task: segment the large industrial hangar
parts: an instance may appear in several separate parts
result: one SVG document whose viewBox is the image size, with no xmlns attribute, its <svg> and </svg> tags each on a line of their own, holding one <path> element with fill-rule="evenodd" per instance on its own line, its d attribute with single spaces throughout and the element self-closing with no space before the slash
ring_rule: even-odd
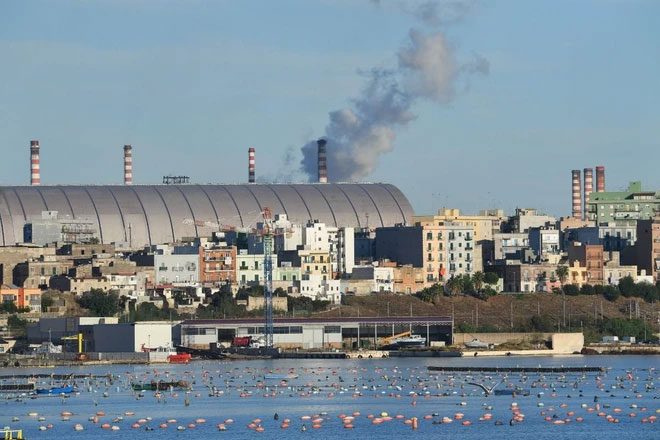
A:
<svg viewBox="0 0 660 440">
<path fill-rule="evenodd" d="M 60 217 L 91 222 L 96 229 L 97 237 L 101 243 L 126 243 L 133 248 L 176 241 L 188 237 L 210 236 L 214 231 L 212 226 L 198 226 L 205 222 L 234 227 L 254 227 L 264 207 L 269 207 L 274 214 L 286 214 L 291 222 L 304 224 L 309 220 L 317 220 L 332 226 L 347 227 L 376 227 L 410 223 L 414 210 L 401 190 L 390 184 L 363 184 L 315 183 L 308 184 L 172 185 L 60 186 L 0 186 L 0 245 L 7 246 L 22 242 L 25 223 L 41 218 L 43 211 L 57 211 Z M 200 220 L 196 222 L 184 221 L 189 219 Z"/>
<path fill-rule="evenodd" d="M 452 343 L 452 317 L 429 316 L 428 317 L 372 317 L 316 318 L 282 318 L 274 320 L 274 332 L 273 341 L 275 347 L 286 349 L 325 349 L 358 348 L 358 339 L 360 343 L 359 347 L 373 347 L 378 345 L 378 339 L 409 331 L 426 339 L 427 347 L 436 342 Z M 189 320 L 181 323 L 181 345 L 193 348 L 208 349 L 210 344 L 215 343 L 230 344 L 234 337 L 251 336 L 256 338 L 263 335 L 263 318 L 247 319 L 199 320 Z"/>
</svg>

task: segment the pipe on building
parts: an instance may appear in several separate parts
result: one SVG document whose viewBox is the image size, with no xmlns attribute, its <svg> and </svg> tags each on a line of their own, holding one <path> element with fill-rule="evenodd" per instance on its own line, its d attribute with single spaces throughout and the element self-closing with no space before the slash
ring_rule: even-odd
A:
<svg viewBox="0 0 660 440">
<path fill-rule="evenodd" d="M 132 145 L 124 145 L 123 149 L 124 151 L 124 185 L 132 185 L 133 181 L 132 164 Z"/>
<path fill-rule="evenodd" d="M 593 190 L 593 168 L 584 168 L 583 173 L 584 171 L 584 189 L 583 187 L 584 195 L 583 201 L 584 203 L 583 210 L 583 214 L 582 218 L 587 221 L 588 215 L 587 211 L 588 207 L 589 197 Z"/>
<path fill-rule="evenodd" d="M 605 167 L 603 166 L 596 166 L 596 188 L 597 192 L 604 192 L 605 190 Z"/>
<path fill-rule="evenodd" d="M 326 139 L 320 139 L 317 141 L 318 155 L 318 183 L 328 183 L 327 172 L 327 167 L 326 144 Z"/>
<path fill-rule="evenodd" d="M 581 174 L 581 170 L 572 170 L 572 216 L 575 218 L 582 218 L 582 213 Z"/>
<path fill-rule="evenodd" d="M 255 149 L 254 147 L 250 147 L 248 151 L 248 170 L 249 178 L 248 182 L 251 183 L 255 183 L 255 165 L 256 167 L 255 158 Z"/>
<path fill-rule="evenodd" d="M 40 146 L 38 140 L 30 140 L 30 180 L 32 186 L 36 186 L 40 185 Z"/>
</svg>

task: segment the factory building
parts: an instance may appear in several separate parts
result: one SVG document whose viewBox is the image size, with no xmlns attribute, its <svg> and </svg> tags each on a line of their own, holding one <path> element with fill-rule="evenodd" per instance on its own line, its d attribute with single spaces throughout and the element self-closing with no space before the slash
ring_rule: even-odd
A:
<svg viewBox="0 0 660 440">
<path fill-rule="evenodd" d="M 44 211 L 57 211 L 60 218 L 92 220 L 91 229 L 98 234 L 95 238 L 101 243 L 120 243 L 134 249 L 149 245 L 175 242 L 186 238 L 211 236 L 218 229 L 211 225 L 251 227 L 264 207 L 269 207 L 274 214 L 286 214 L 289 221 L 301 224 L 314 220 L 336 227 L 379 227 L 410 223 L 413 215 L 412 207 L 402 192 L 391 184 L 344 184 L 329 183 L 319 184 L 177 185 L 58 186 L 0 186 L 0 246 L 10 246 L 23 241 L 25 225 L 41 218 Z M 200 220 L 191 222 L 186 219 Z"/>
<path fill-rule="evenodd" d="M 374 317 L 324 318 L 276 318 L 274 324 L 274 347 L 285 349 L 330 349 L 353 348 L 362 347 L 377 347 L 379 339 L 408 331 L 426 338 L 428 347 L 442 341 L 450 345 L 452 338 L 452 317 L 428 316 L 426 317 Z M 193 348 L 208 349 L 210 344 L 231 344 L 234 337 L 250 336 L 257 337 L 263 335 L 263 319 L 257 318 L 248 319 L 190 320 L 181 323 L 181 345 Z"/>
</svg>

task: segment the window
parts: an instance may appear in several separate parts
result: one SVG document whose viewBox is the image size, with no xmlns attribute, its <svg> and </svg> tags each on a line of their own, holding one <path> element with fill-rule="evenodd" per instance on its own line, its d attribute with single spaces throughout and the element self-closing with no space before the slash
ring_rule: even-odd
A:
<svg viewBox="0 0 660 440">
<path fill-rule="evenodd" d="M 341 327 L 339 326 L 324 326 L 324 333 L 327 334 L 336 334 L 341 333 Z"/>
</svg>

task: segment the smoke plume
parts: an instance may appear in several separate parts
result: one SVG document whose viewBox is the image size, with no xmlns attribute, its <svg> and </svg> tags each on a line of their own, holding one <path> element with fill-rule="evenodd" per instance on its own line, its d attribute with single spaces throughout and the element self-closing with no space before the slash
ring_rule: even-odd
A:
<svg viewBox="0 0 660 440">
<path fill-rule="evenodd" d="M 429 31 L 411 28 L 406 42 L 397 52 L 397 67 L 390 69 L 374 68 L 366 74 L 366 83 L 357 97 L 350 100 L 351 106 L 330 112 L 328 124 L 325 129 L 325 137 L 327 141 L 327 158 L 329 178 L 334 181 L 353 181 L 362 179 L 372 173 L 377 166 L 381 155 L 392 151 L 396 137 L 396 131 L 414 120 L 415 116 L 411 109 L 417 100 L 424 99 L 445 104 L 455 98 L 458 90 L 468 89 L 470 77 L 475 73 L 488 74 L 488 61 L 476 55 L 470 62 L 458 63 L 455 52 L 442 30 L 436 29 Z M 472 2 L 456 2 L 447 2 L 442 8 L 436 2 L 426 2 L 413 9 L 403 9 L 428 25 L 438 26 L 458 21 L 469 9 Z M 313 139 L 301 148 L 302 153 L 301 170 L 315 180 L 317 171 L 317 143 Z M 444 10 L 449 11 L 446 17 L 441 16 Z"/>
</svg>

